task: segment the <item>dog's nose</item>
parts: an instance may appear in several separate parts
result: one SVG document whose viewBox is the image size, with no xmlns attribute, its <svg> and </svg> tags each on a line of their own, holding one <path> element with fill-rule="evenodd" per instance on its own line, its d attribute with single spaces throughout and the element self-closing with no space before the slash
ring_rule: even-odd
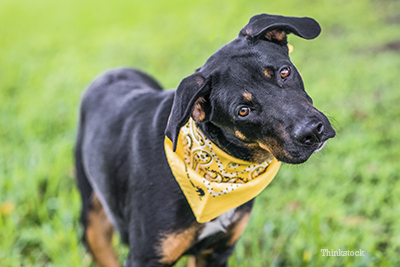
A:
<svg viewBox="0 0 400 267">
<path fill-rule="evenodd" d="M 296 140 L 303 144 L 308 145 L 313 145 L 313 144 L 321 142 L 321 139 L 324 133 L 324 126 L 323 122 L 317 119 L 313 119 L 304 125 L 298 128 L 295 132 L 295 136 Z"/>
</svg>

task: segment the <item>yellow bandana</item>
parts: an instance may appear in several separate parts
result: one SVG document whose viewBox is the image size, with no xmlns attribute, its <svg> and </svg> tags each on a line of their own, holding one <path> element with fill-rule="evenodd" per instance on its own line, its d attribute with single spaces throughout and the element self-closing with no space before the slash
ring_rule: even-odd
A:
<svg viewBox="0 0 400 267">
<path fill-rule="evenodd" d="M 181 129 L 175 154 L 172 149 L 172 142 L 167 138 L 165 138 L 165 148 L 166 154 L 171 170 L 182 190 L 191 207 L 196 219 L 200 223 L 204 223 L 213 219 L 226 212 L 243 204 L 257 196 L 272 180 L 278 171 L 281 163 L 274 158 L 259 164 L 245 161 L 232 157 L 220 149 L 207 138 L 204 135 L 196 126 L 194 121 L 191 118 L 188 123 Z"/>
</svg>

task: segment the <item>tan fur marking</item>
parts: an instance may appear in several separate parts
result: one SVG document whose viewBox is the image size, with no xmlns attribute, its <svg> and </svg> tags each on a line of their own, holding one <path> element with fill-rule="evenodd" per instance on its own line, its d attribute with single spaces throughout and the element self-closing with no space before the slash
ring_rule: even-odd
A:
<svg viewBox="0 0 400 267">
<path fill-rule="evenodd" d="M 259 146 L 270 153 L 272 153 L 270 150 L 269 146 L 266 145 L 266 144 L 259 142 Z"/>
<path fill-rule="evenodd" d="M 294 158 L 276 141 L 278 140 L 271 138 L 267 138 L 261 141 L 258 141 L 259 146 L 265 150 L 269 151 L 272 154 L 276 157 L 286 158 L 290 160 L 290 159 Z M 290 142 L 290 137 L 289 133 L 285 130 L 284 124 L 280 124 L 277 129 L 279 132 L 280 138 L 284 140 L 286 142 Z"/>
<path fill-rule="evenodd" d="M 161 256 L 160 263 L 163 264 L 171 264 L 178 260 L 186 250 L 190 248 L 194 242 L 200 227 L 199 223 L 195 223 L 190 227 L 181 231 L 170 233 L 164 234 L 161 240 L 159 247 L 157 248 L 160 256 Z"/>
<path fill-rule="evenodd" d="M 244 92 L 243 95 L 243 96 L 246 100 L 251 101 L 252 99 L 252 94 L 248 92 Z"/>
<path fill-rule="evenodd" d="M 231 236 L 228 242 L 229 247 L 230 246 L 233 246 L 237 241 L 240 237 L 244 231 L 246 227 L 250 217 L 250 212 L 244 214 L 242 213 L 237 214 L 240 216 L 241 216 L 234 224 L 232 228 L 233 229 L 229 229 L 228 232 Z"/>
<path fill-rule="evenodd" d="M 116 255 L 112 247 L 112 243 L 113 227 L 111 223 L 108 219 L 103 207 L 95 193 L 93 193 L 90 208 L 89 208 L 87 220 L 88 220 L 88 225 L 85 233 L 87 242 L 94 259 L 98 266 L 103 267 L 116 267 L 120 266 L 117 259 Z"/>
<path fill-rule="evenodd" d="M 236 130 L 235 133 L 235 135 L 239 138 L 243 140 L 247 139 L 246 138 L 243 134 L 244 133 L 242 133 L 238 130 Z"/>
<path fill-rule="evenodd" d="M 264 71 L 264 75 L 268 77 L 269 78 L 273 77 L 272 76 L 272 70 L 270 68 L 266 68 Z"/>
<path fill-rule="evenodd" d="M 271 41 L 273 40 L 284 41 L 286 38 L 286 32 L 284 31 L 283 31 L 274 30 L 267 32 L 265 36 L 266 39 Z"/>
<path fill-rule="evenodd" d="M 286 33 L 283 31 L 279 31 L 281 32 L 277 31 L 279 32 L 275 35 L 277 40 L 282 41 L 285 39 L 286 39 Z"/>
<path fill-rule="evenodd" d="M 257 150 L 253 153 L 252 162 L 261 163 L 267 160 L 272 160 L 274 157 L 272 153 L 262 148 L 258 145 L 256 146 L 258 146 L 258 150 Z"/>
<path fill-rule="evenodd" d="M 192 117 L 196 123 L 201 122 L 205 119 L 206 115 L 205 112 L 202 107 L 202 103 L 206 102 L 205 101 L 205 99 L 203 97 L 199 97 L 201 98 L 197 99 L 194 105 L 193 111 L 192 113 Z"/>
<path fill-rule="evenodd" d="M 269 152 L 273 155 L 278 158 L 286 158 L 290 160 L 294 158 L 285 150 L 280 146 L 276 140 L 271 138 L 268 138 L 264 141 L 259 141 L 258 143 L 260 147 Z"/>
<path fill-rule="evenodd" d="M 252 162 L 261 163 L 269 159 L 273 159 L 273 157 L 272 153 L 264 148 L 260 147 L 260 146 L 259 142 L 254 142 L 250 143 L 243 143 L 250 151 L 252 155 L 251 159 L 250 161 Z"/>
</svg>

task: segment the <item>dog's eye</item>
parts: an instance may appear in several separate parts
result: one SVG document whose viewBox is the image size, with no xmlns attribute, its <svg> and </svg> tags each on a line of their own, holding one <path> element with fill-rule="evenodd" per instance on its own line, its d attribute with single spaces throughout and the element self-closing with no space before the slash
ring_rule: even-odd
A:
<svg viewBox="0 0 400 267">
<path fill-rule="evenodd" d="M 280 74 L 281 78 L 287 78 L 290 74 L 290 68 L 286 67 L 284 69 L 283 67 L 280 71 Z"/>
<path fill-rule="evenodd" d="M 244 106 L 240 108 L 238 112 L 238 115 L 242 117 L 243 117 L 247 116 L 250 112 L 250 108 L 249 108 L 245 106 Z"/>
</svg>

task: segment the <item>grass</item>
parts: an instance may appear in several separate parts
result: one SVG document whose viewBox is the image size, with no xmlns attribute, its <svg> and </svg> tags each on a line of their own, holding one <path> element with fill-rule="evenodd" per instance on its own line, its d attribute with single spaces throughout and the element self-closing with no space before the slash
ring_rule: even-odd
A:
<svg viewBox="0 0 400 267">
<path fill-rule="evenodd" d="M 394 0 L 346 1 L 342 0 L 328 1 L 227 1 L 92 1 L 68 0 L 56 3 L 48 0 L 1 0 L 0 8 L 0 266 L 93 266 L 80 237 L 82 229 L 78 222 L 80 199 L 75 183 L 72 152 L 76 130 L 78 104 L 84 87 L 100 72 L 115 66 L 132 66 L 152 74 L 167 88 L 175 88 L 180 80 L 194 71 L 217 49 L 234 38 L 252 15 L 264 12 L 276 14 L 313 17 L 322 24 L 323 33 L 316 40 L 307 41 L 291 35 L 289 42 L 295 46 L 291 58 L 302 73 L 308 93 L 312 96 L 317 107 L 329 115 L 338 133 L 324 150 L 300 166 L 283 166 L 274 181 L 258 198 L 249 225 L 230 260 L 230 266 L 400 266 L 400 224 L 397 219 L 400 212 L 400 122 L 400 92 L 399 87 L 400 51 L 400 3 Z M 323 257 L 320 249 L 365 251 L 365 257 Z M 120 247 L 121 260 L 128 248 Z"/>
</svg>

